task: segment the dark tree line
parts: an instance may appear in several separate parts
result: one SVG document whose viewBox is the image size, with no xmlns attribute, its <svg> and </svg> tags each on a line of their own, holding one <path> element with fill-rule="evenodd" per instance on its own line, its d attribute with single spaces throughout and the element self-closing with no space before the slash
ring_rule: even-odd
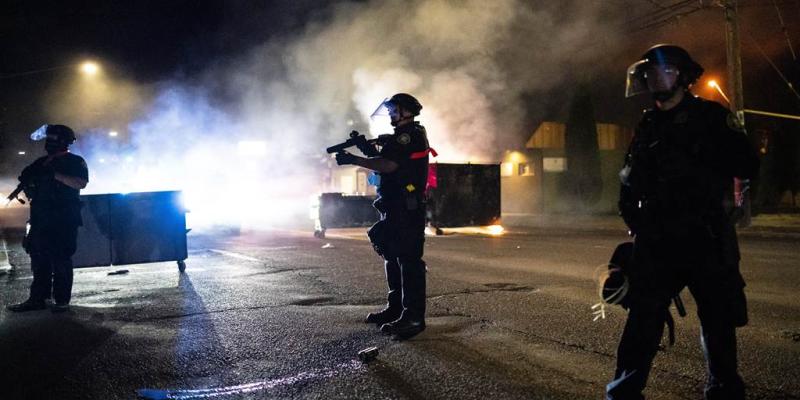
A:
<svg viewBox="0 0 800 400">
<path fill-rule="evenodd" d="M 576 90 L 570 106 L 566 123 L 565 142 L 565 150 L 567 161 L 567 168 L 562 187 L 562 198 L 570 202 L 577 211 L 584 211 L 599 200 L 602 192 L 602 185 L 601 166 L 597 134 L 597 126 L 589 86 L 581 85 Z"/>
</svg>

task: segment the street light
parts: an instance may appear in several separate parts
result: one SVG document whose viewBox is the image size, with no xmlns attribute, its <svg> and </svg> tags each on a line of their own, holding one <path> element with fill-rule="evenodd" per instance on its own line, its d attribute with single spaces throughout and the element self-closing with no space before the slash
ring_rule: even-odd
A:
<svg viewBox="0 0 800 400">
<path fill-rule="evenodd" d="M 748 109 L 741 110 L 745 113 L 766 116 L 785 119 L 800 120 L 800 115 L 795 115 L 779 113 L 758 110 Z M 713 88 L 730 104 L 730 100 L 728 98 L 722 90 L 718 83 L 714 80 L 709 80 L 708 85 Z"/>
<path fill-rule="evenodd" d="M 99 71 L 99 69 L 100 69 L 98 64 L 92 61 L 84 61 L 80 66 L 80 68 L 81 72 L 88 76 L 92 76 L 96 75 Z"/>
<path fill-rule="evenodd" d="M 730 101 L 729 99 L 722 90 L 718 83 L 714 80 L 713 79 L 708 81 L 708 85 L 716 90 L 730 105 Z"/>
<path fill-rule="evenodd" d="M 100 70 L 100 65 L 93 61 L 83 61 L 85 62 L 74 64 L 76 63 L 52 67 L 33 70 L 15 73 L 4 75 L 0 75 L 0 79 L 7 79 L 53 71 L 78 67 L 80 72 L 87 76 L 95 76 Z"/>
</svg>

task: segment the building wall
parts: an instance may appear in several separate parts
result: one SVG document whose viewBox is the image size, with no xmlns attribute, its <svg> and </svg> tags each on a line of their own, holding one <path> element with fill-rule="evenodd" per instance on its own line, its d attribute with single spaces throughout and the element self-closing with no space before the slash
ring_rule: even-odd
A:
<svg viewBox="0 0 800 400">
<path fill-rule="evenodd" d="M 536 150 L 519 151 L 507 152 L 501 164 L 501 213 L 526 214 L 542 213 L 542 205 L 541 192 L 541 157 L 536 155 Z"/>
<path fill-rule="evenodd" d="M 376 187 L 368 185 L 367 181 L 370 171 L 361 167 L 353 166 L 347 166 L 345 167 L 339 167 L 331 169 L 331 178 L 329 184 L 324 190 L 328 192 L 335 192 L 347 194 L 370 195 L 376 195 Z"/>
<path fill-rule="evenodd" d="M 564 149 L 565 127 L 563 123 L 548 121 L 541 124 L 527 142 L 525 151 L 508 151 L 501 166 L 502 208 L 503 213 L 522 213 L 526 214 L 575 212 L 574 205 L 566 203 L 561 197 L 560 192 L 565 173 L 558 168 L 570 168 Z M 583 211 L 591 213 L 600 214 L 616 213 L 619 189 L 619 179 L 618 174 L 623 165 L 624 155 L 632 137 L 632 130 L 615 124 L 597 123 L 597 130 L 600 159 L 601 177 L 603 185 L 600 200 Z M 522 163 L 533 166 L 528 175 L 520 175 L 518 167 Z"/>
</svg>

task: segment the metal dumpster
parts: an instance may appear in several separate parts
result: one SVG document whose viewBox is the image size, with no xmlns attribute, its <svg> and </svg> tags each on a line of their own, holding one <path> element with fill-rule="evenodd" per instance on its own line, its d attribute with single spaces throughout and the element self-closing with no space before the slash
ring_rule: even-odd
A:
<svg viewBox="0 0 800 400">
<path fill-rule="evenodd" d="M 86 267 L 176 261 L 181 272 L 185 270 L 185 260 L 187 256 L 187 250 L 185 210 L 182 204 L 180 191 L 161 191 L 121 194 L 81 195 L 83 224 L 78 230 L 77 249 L 72 259 L 76 268 Z"/>
<path fill-rule="evenodd" d="M 315 237 L 324 237 L 325 231 L 329 228 L 340 228 L 369 226 L 375 223 L 379 219 L 379 215 L 376 209 L 372 205 L 376 196 L 349 195 L 345 195 L 341 193 L 323 193 L 319 196 L 317 208 L 312 208 L 312 213 L 315 218 Z"/>
<path fill-rule="evenodd" d="M 500 221 L 501 213 L 500 164 L 457 164 L 433 163 L 429 165 L 428 200 L 428 223 L 434 227 L 454 227 L 494 225 Z"/>
</svg>

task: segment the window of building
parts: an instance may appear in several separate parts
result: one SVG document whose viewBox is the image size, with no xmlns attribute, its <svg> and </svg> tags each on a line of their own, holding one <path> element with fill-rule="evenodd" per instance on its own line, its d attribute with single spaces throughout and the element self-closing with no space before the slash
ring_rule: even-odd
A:
<svg viewBox="0 0 800 400">
<path fill-rule="evenodd" d="M 518 175 L 523 176 L 530 176 L 534 175 L 534 171 L 531 164 L 527 163 L 521 163 L 519 164 L 518 165 Z"/>
</svg>

